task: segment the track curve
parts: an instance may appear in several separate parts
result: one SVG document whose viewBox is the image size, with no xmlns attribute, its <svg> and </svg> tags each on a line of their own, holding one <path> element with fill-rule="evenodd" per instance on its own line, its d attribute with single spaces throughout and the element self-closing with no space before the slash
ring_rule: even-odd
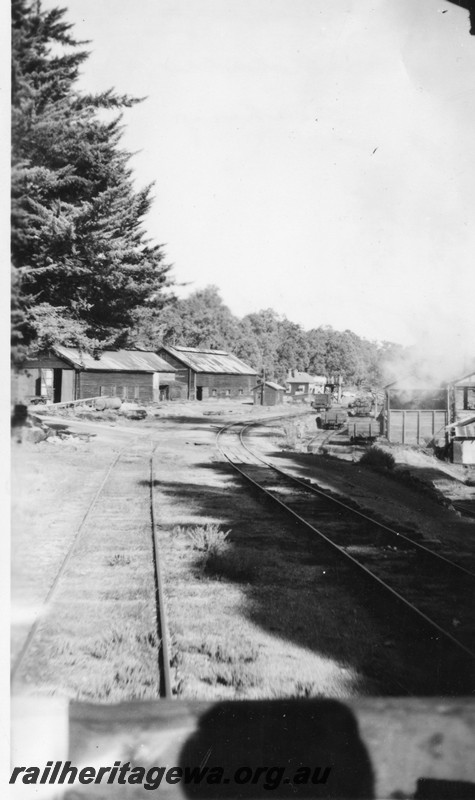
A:
<svg viewBox="0 0 475 800">
<path fill-rule="evenodd" d="M 429 634 L 431 640 L 454 652 L 468 666 L 466 670 L 471 688 L 475 683 L 475 621 L 473 617 L 473 601 L 475 594 L 475 574 L 471 571 L 317 488 L 283 471 L 252 450 L 244 440 L 247 432 L 256 422 L 229 424 L 217 432 L 217 447 L 221 454 L 242 477 L 308 529 L 377 588 L 378 592 L 391 600 Z"/>
</svg>

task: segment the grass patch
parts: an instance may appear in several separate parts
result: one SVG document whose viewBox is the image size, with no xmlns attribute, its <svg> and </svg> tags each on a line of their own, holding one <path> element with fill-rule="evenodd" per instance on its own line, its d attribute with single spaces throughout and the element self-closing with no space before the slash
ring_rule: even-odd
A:
<svg viewBox="0 0 475 800">
<path fill-rule="evenodd" d="M 211 685 L 221 686 L 232 689 L 239 694 L 260 686 L 262 682 L 262 678 L 254 671 L 246 668 L 242 665 L 213 664 L 209 674 L 203 676 L 201 680 Z"/>
<path fill-rule="evenodd" d="M 130 557 L 126 556 L 123 554 L 114 554 L 114 556 L 107 561 L 108 566 L 114 567 L 117 566 L 123 566 L 130 565 L 131 561 Z"/>
<path fill-rule="evenodd" d="M 242 663 L 249 664 L 255 662 L 259 655 L 259 648 L 250 642 L 217 642 L 212 640 L 209 642 L 204 642 L 197 650 L 217 663 L 230 665 Z"/>
</svg>

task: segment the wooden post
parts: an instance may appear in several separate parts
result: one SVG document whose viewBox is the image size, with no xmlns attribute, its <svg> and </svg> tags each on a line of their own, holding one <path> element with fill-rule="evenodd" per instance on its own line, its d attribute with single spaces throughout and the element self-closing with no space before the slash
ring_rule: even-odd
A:
<svg viewBox="0 0 475 800">
<path fill-rule="evenodd" d="M 387 409 L 386 430 L 386 434 L 389 442 L 390 440 L 391 442 L 391 423 L 390 418 L 391 414 L 390 403 L 390 389 L 388 388 L 386 393 L 387 401 Z"/>
</svg>

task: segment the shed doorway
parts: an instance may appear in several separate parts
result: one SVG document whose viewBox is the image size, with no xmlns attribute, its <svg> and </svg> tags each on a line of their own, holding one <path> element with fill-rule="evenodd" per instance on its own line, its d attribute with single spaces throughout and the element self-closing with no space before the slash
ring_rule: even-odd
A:
<svg viewBox="0 0 475 800">
<path fill-rule="evenodd" d="M 53 403 L 57 403 L 61 402 L 62 380 L 62 369 L 54 368 L 53 371 Z"/>
<path fill-rule="evenodd" d="M 55 368 L 51 371 L 53 372 L 52 393 L 52 399 L 53 403 L 68 402 L 75 399 L 75 374 L 73 369 L 65 369 Z"/>
<path fill-rule="evenodd" d="M 158 372 L 154 372 L 152 379 L 152 389 L 153 401 L 156 402 L 161 399 L 160 384 L 159 377 L 160 377 Z"/>
</svg>

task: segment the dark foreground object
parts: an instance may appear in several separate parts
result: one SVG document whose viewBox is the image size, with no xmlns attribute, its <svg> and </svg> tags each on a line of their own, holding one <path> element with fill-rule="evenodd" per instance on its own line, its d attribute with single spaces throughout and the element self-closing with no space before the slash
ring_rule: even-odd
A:
<svg viewBox="0 0 475 800">
<path fill-rule="evenodd" d="M 12 712 L 13 724 L 12 768 L 26 765 L 44 768 L 47 761 L 66 763 L 81 768 L 117 767 L 115 779 L 109 784 L 106 777 L 99 783 L 64 785 L 63 798 L 120 798 L 134 799 L 154 796 L 180 798 L 196 797 L 225 798 L 295 797 L 356 798 L 413 798 L 435 800 L 475 797 L 475 763 L 472 757 L 475 743 L 475 701 L 471 699 L 390 699 L 370 698 L 352 701 L 316 699 L 306 700 L 246 701 L 206 703 L 173 701 L 134 702 L 111 706 L 76 704 L 52 698 L 14 697 Z M 201 771 L 205 778 L 185 782 L 184 777 L 189 770 Z M 145 776 L 140 783 L 127 781 L 133 769 Z M 23 797 L 26 786 L 17 782 L 12 797 Z M 122 782 L 117 781 L 120 766 L 130 764 Z M 28 794 L 35 795 L 34 786 Z"/>
</svg>

